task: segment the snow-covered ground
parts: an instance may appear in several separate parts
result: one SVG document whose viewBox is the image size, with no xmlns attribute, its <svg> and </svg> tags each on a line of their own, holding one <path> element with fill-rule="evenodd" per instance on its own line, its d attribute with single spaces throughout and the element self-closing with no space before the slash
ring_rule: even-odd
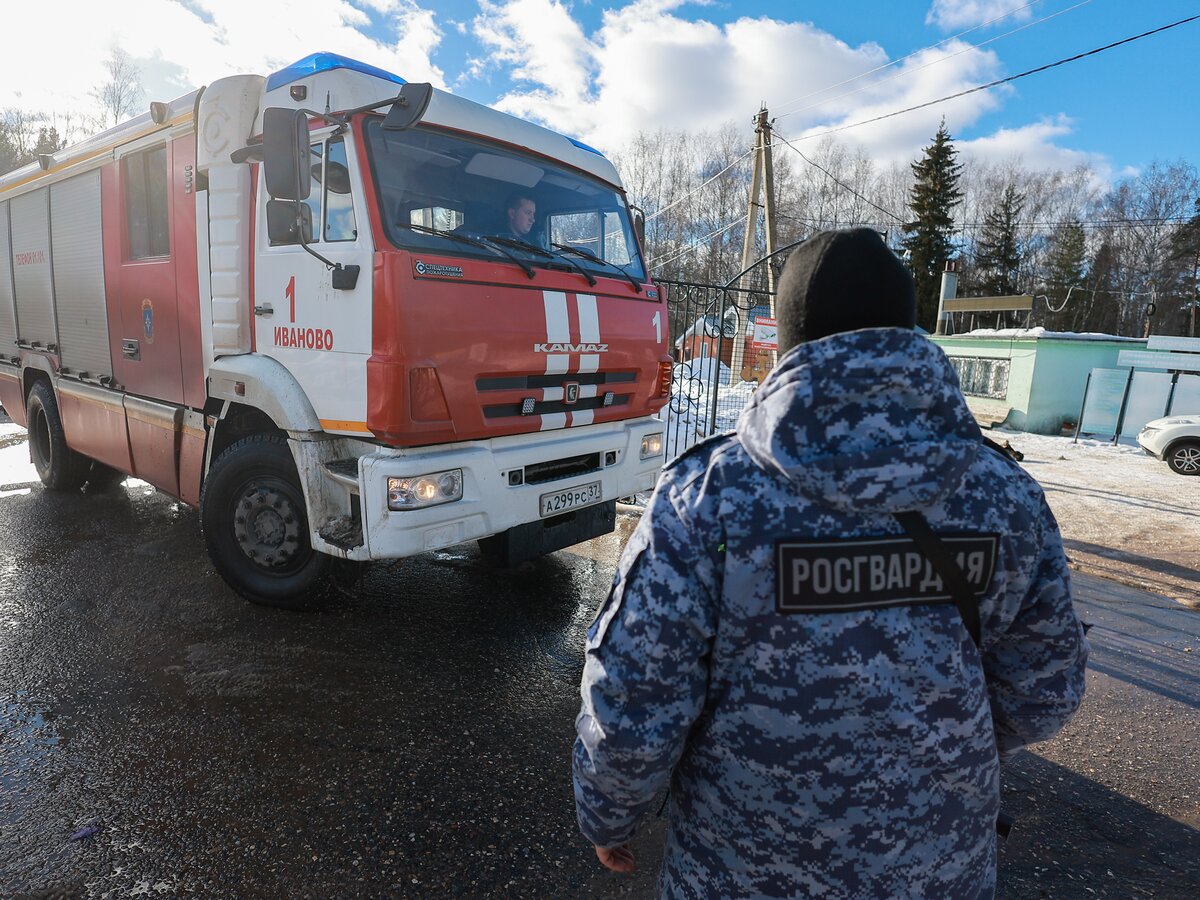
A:
<svg viewBox="0 0 1200 900">
<path fill-rule="evenodd" d="M 671 459 L 708 435 L 733 429 L 740 413 L 757 387 L 757 382 L 741 382 L 731 387 L 729 369 L 722 363 L 715 379 L 712 367 L 715 361 L 711 357 L 675 365 L 670 404 L 659 417 L 666 421 L 666 459 Z M 714 380 L 718 382 L 715 398 L 711 390 Z"/>
<path fill-rule="evenodd" d="M 1200 478 L 1180 476 L 1130 442 L 1116 445 L 1106 441 L 1028 434 L 998 429 L 984 432 L 995 441 L 1008 441 L 1025 455 L 1022 465 L 1041 484 L 1061 527 L 1069 558 L 1081 568 L 1158 592 L 1200 609 Z"/>
<path fill-rule="evenodd" d="M 19 486 L 38 481 L 38 476 L 30 460 L 27 441 L 23 440 L 26 433 L 24 429 L 9 422 L 0 410 L 0 499 L 13 493 L 26 493 L 30 490 Z"/>
</svg>

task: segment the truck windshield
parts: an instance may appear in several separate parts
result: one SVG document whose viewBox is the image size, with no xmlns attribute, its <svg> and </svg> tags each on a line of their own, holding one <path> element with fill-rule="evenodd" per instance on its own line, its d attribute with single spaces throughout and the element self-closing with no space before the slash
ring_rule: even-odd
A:
<svg viewBox="0 0 1200 900">
<path fill-rule="evenodd" d="M 372 165 L 377 182 L 383 220 L 390 240 L 395 246 L 456 255 L 497 257 L 489 245 L 498 243 L 530 265 L 585 269 L 597 275 L 643 281 L 645 276 L 624 197 L 604 182 L 547 160 L 488 143 L 421 127 L 398 132 L 384 131 L 381 118 L 371 118 L 366 127 Z M 454 237 L 480 238 L 484 241 L 461 241 Z"/>
</svg>

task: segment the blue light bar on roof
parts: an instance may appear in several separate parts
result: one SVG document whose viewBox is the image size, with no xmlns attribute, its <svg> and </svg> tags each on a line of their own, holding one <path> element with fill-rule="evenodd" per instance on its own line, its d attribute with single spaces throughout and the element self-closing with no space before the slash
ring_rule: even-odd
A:
<svg viewBox="0 0 1200 900">
<path fill-rule="evenodd" d="M 576 139 L 568 137 L 569 142 L 575 146 L 586 151 L 593 153 L 603 158 L 604 154 L 600 151 Z"/>
<path fill-rule="evenodd" d="M 401 85 L 408 83 L 398 76 L 376 67 L 329 52 L 317 52 L 298 61 L 268 77 L 266 87 L 268 91 L 285 86 L 301 79 L 323 72 L 339 69 L 347 69 Z"/>
</svg>

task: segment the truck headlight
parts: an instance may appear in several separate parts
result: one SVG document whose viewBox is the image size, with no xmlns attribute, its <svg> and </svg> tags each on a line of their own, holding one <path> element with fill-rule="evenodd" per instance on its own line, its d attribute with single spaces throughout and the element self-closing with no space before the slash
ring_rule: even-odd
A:
<svg viewBox="0 0 1200 900">
<path fill-rule="evenodd" d="M 662 455 L 663 451 L 663 437 L 662 432 L 643 436 L 641 443 L 640 458 L 644 460 Z"/>
<path fill-rule="evenodd" d="M 389 477 L 387 481 L 388 493 L 388 509 L 395 511 L 430 507 L 462 499 L 463 493 L 463 477 L 461 468 L 426 475 L 403 477 Z"/>
</svg>

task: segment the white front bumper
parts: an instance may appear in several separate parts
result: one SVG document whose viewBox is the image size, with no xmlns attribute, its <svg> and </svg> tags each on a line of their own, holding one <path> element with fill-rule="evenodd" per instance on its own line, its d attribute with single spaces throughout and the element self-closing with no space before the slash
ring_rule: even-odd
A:
<svg viewBox="0 0 1200 900">
<path fill-rule="evenodd" d="M 415 449 L 380 450 L 360 458 L 359 479 L 364 528 L 364 546 L 353 554 L 354 558 L 381 559 L 405 557 L 488 536 L 539 519 L 539 498 L 544 494 L 600 481 L 603 503 L 653 488 L 664 461 L 662 456 L 640 460 L 642 437 L 664 430 L 661 420 L 647 418 L 467 443 Z M 450 469 L 463 470 L 463 499 L 425 509 L 390 511 L 387 502 L 388 477 L 418 476 Z M 600 455 L 600 469 L 540 484 L 509 485 L 509 473 L 531 465 L 595 453 Z M 615 463 L 605 466 L 605 456 L 615 452 Z"/>
<path fill-rule="evenodd" d="M 1138 444 L 1148 453 L 1160 460 L 1163 460 L 1163 452 L 1166 436 L 1162 429 L 1155 429 L 1150 431 L 1143 430 L 1138 434 L 1136 439 Z"/>
</svg>

